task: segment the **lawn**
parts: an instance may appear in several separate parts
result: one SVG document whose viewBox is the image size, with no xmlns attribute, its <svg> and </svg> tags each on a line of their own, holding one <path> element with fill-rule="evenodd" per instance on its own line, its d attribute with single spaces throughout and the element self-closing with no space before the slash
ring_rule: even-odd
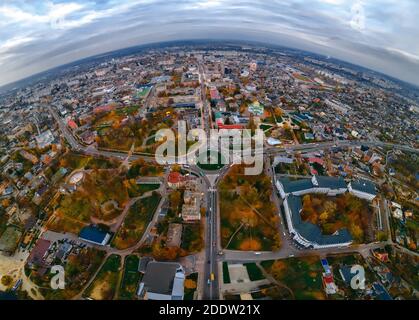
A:
<svg viewBox="0 0 419 320">
<path fill-rule="evenodd" d="M 182 240 L 181 247 L 182 249 L 186 250 L 189 254 L 201 251 L 204 245 L 203 234 L 203 230 L 201 223 L 197 223 L 199 224 L 183 224 Z"/>
<path fill-rule="evenodd" d="M 160 188 L 160 184 L 137 184 L 134 180 L 133 182 L 129 181 L 128 193 L 131 198 L 137 197 L 142 195 L 147 192 L 155 190 Z"/>
<path fill-rule="evenodd" d="M 246 267 L 249 277 L 251 281 L 256 281 L 265 279 L 265 278 L 262 272 L 258 266 L 257 267 L 256 263 L 245 263 L 244 266 Z"/>
<path fill-rule="evenodd" d="M 123 208 L 128 201 L 129 197 L 126 186 L 123 179 L 116 170 L 99 170 L 86 173 L 82 184 L 71 194 L 62 195 L 57 209 L 55 214 L 56 222 L 55 231 L 75 232 L 74 226 L 78 224 L 80 225 L 90 223 L 92 218 L 104 221 L 109 221 L 121 214 Z M 67 223 L 72 223 L 68 227 Z M 57 225 L 63 229 L 58 229 Z M 114 205 L 110 206 L 111 202 Z"/>
<path fill-rule="evenodd" d="M 130 209 L 123 223 L 117 233 L 111 245 L 118 249 L 125 249 L 130 247 L 136 244 L 142 237 L 156 210 L 161 198 L 160 194 L 154 192 L 152 195 L 146 198 L 141 199 L 134 204 Z"/>
<path fill-rule="evenodd" d="M 163 172 L 163 167 L 155 163 L 148 163 L 143 160 L 144 159 L 140 159 L 134 162 L 133 162 L 129 170 L 128 169 L 127 177 L 128 179 L 132 179 L 147 176 L 160 176 Z"/>
<path fill-rule="evenodd" d="M 88 288 L 84 294 L 84 296 L 89 297 L 95 300 L 112 300 L 115 295 L 120 274 L 121 260 L 121 256 L 113 254 L 109 256 L 94 280 Z"/>
<path fill-rule="evenodd" d="M 200 156 L 198 160 L 197 166 L 204 170 L 211 171 L 213 171 L 221 169 L 225 164 L 226 160 L 223 159 L 221 153 L 210 151 L 208 151 L 206 159 L 204 156 Z"/>
<path fill-rule="evenodd" d="M 321 278 L 323 269 L 322 268 L 319 257 L 315 256 L 314 257 L 296 258 L 292 258 L 280 260 L 263 262 L 262 265 L 268 273 L 270 273 L 279 283 L 282 287 L 287 288 L 293 292 L 291 296 L 298 300 L 325 299 Z"/>
<path fill-rule="evenodd" d="M 130 150 L 132 144 L 135 144 L 135 151 L 142 152 L 147 150 L 153 152 L 156 150 L 149 146 L 145 148 L 142 147 L 143 141 L 149 137 L 151 132 L 154 131 L 165 128 L 172 128 L 175 119 L 167 117 L 166 113 L 168 110 L 163 111 L 155 111 L 151 117 L 139 121 L 130 116 L 127 120 L 125 115 L 120 114 L 118 115 L 116 111 L 112 111 L 108 114 L 102 115 L 93 122 L 97 125 L 107 125 L 112 124 L 112 130 L 102 131 L 100 136 L 97 137 L 99 147 L 107 149 L 125 150 L 126 151 Z M 132 108 L 126 110 L 126 112 L 134 110 Z M 173 112 L 171 116 L 175 116 Z"/>
<path fill-rule="evenodd" d="M 119 299 L 126 300 L 133 300 L 136 294 L 137 288 L 140 278 L 140 274 L 138 271 L 139 257 L 135 255 L 128 255 L 125 260 L 125 266 L 123 276 L 119 293 Z"/>
<path fill-rule="evenodd" d="M 89 169 L 108 169 L 117 168 L 120 164 L 120 162 L 115 160 L 111 160 L 100 158 L 96 158 L 83 155 L 71 152 L 67 152 L 64 156 L 61 157 L 59 162 L 51 167 L 55 173 L 59 168 L 59 167 L 63 167 L 68 168 L 73 170 L 82 168 Z"/>
<path fill-rule="evenodd" d="M 228 267 L 228 263 L 224 261 L 222 265 L 223 269 L 223 282 L 226 284 L 231 283 Z"/>
</svg>

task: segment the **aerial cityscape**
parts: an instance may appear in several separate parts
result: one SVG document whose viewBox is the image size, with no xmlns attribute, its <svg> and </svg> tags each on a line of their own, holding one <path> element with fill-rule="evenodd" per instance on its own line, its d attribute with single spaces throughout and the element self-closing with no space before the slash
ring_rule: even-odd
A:
<svg viewBox="0 0 419 320">
<path fill-rule="evenodd" d="M 418 300 L 419 290 L 419 76 L 405 76 L 339 56 L 279 41 L 267 42 L 265 37 L 244 39 L 226 33 L 227 37 L 195 36 L 141 42 L 94 52 L 32 70 L 31 53 L 21 51 L 28 69 L 18 76 L 13 74 L 13 67 L 23 72 L 22 66 L 6 64 L 0 93 L 0 299 L 39 300 L 254 300 Z M 195 5 L 212 15 L 225 1 L 185 1 L 185 5 Z M 0 69 L 12 53 L 0 34 Z M 416 42 L 416 57 L 407 59 L 406 68 L 419 73 L 419 49 Z M 0 16 L 7 16 L 10 8 L 0 5 Z M 42 53 L 33 49 L 34 60 Z"/>
</svg>

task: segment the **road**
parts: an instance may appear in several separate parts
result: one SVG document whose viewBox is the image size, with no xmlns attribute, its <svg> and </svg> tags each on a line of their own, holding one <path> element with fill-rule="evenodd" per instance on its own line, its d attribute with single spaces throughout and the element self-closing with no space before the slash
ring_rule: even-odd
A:
<svg viewBox="0 0 419 320">
<path fill-rule="evenodd" d="M 341 253 L 358 252 L 365 255 L 372 249 L 383 247 L 386 243 L 378 243 L 356 246 L 318 250 L 298 250 L 289 238 L 282 218 L 280 228 L 282 243 L 281 249 L 276 252 L 248 252 L 225 250 L 223 255 L 219 256 L 217 252 L 221 249 L 219 241 L 219 208 L 217 188 L 218 183 L 227 172 L 230 166 L 227 166 L 215 173 L 216 176 L 212 183 L 204 172 L 202 176 L 202 170 L 195 166 L 191 166 L 191 171 L 202 177 L 207 187 L 206 197 L 207 201 L 207 210 L 205 234 L 205 262 L 203 279 L 200 284 L 203 289 L 203 299 L 219 299 L 219 285 L 220 281 L 219 272 L 219 266 L 222 261 L 240 262 L 268 260 L 311 255 L 315 254 L 324 255 L 335 253 Z M 279 147 L 270 147 L 252 151 L 256 153 L 262 153 L 266 156 L 265 160 L 271 156 L 282 154 L 291 154 L 297 152 L 314 152 L 335 147 L 351 147 L 364 145 L 374 147 L 386 147 L 411 152 L 419 153 L 419 150 L 410 146 L 373 141 L 341 140 L 333 142 L 324 142 L 292 145 Z M 142 159 L 146 161 L 156 162 L 154 155 L 145 153 L 134 153 L 128 157 L 128 152 L 108 150 L 99 150 L 91 146 L 83 146 L 73 135 L 63 120 L 52 108 L 48 107 L 59 126 L 60 130 L 73 150 L 92 156 L 112 158 L 124 161 L 127 157 L 131 160 Z M 211 109 L 206 98 L 205 77 L 203 68 L 200 64 L 201 96 L 205 122 L 205 128 L 208 138 L 212 127 L 211 114 Z M 142 239 L 136 246 L 123 250 L 108 249 L 108 254 L 128 254 L 137 248 L 146 239 Z M 280 208 L 280 200 L 273 191 L 272 201 Z M 154 224 L 159 210 L 148 227 Z M 214 273 L 214 280 L 207 283 L 210 278 Z M 268 175 L 273 176 L 272 168 L 266 169 L 271 171 Z M 243 150 L 243 154 L 250 153 Z M 173 163 L 177 162 L 174 157 Z"/>
<path fill-rule="evenodd" d="M 382 248 L 389 243 L 386 242 L 373 243 L 360 245 L 354 245 L 346 247 L 336 247 L 332 248 L 311 250 L 307 249 L 301 250 L 294 248 L 286 250 L 282 247 L 279 251 L 271 252 L 238 251 L 232 250 L 225 250 L 223 256 L 218 258 L 219 261 L 227 261 L 237 263 L 244 263 L 254 261 L 274 260 L 295 257 L 300 257 L 318 255 L 322 257 L 333 254 L 352 253 L 359 253 L 364 256 L 368 256 L 370 251 L 375 249 Z"/>
</svg>

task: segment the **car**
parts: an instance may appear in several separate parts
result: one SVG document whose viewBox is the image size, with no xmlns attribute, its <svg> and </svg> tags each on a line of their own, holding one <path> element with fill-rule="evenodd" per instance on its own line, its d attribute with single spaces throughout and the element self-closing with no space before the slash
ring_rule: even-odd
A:
<svg viewBox="0 0 419 320">
<path fill-rule="evenodd" d="M 295 256 L 296 255 L 292 254 L 288 256 L 291 258 Z"/>
<path fill-rule="evenodd" d="M 261 255 L 261 252 L 254 252 L 255 255 Z"/>
</svg>

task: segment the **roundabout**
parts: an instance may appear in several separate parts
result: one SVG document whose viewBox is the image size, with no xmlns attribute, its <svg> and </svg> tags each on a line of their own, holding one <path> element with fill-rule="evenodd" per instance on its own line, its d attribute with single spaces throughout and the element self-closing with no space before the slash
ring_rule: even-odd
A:
<svg viewBox="0 0 419 320">
<path fill-rule="evenodd" d="M 201 169 L 205 171 L 215 171 L 219 170 L 225 166 L 226 162 L 225 158 L 222 155 L 222 154 L 217 151 L 212 150 L 208 150 L 207 153 L 201 153 L 198 157 L 198 159 L 197 166 Z"/>
</svg>

